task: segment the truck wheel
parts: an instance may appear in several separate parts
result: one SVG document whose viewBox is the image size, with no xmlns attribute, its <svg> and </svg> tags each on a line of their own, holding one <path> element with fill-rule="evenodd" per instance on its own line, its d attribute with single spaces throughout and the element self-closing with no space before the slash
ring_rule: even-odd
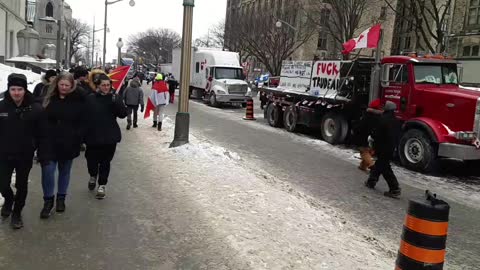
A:
<svg viewBox="0 0 480 270">
<path fill-rule="evenodd" d="M 298 115 L 293 105 L 288 107 L 287 107 L 284 113 L 283 121 L 285 129 L 290 132 L 295 132 L 297 128 L 298 116 Z"/>
<path fill-rule="evenodd" d="M 267 120 L 270 126 L 275 127 L 281 127 L 283 123 L 283 119 L 281 107 L 274 104 L 275 103 L 270 103 L 267 107 L 265 111 L 265 117 Z"/>
<path fill-rule="evenodd" d="M 332 145 L 344 143 L 348 135 L 348 123 L 346 119 L 340 114 L 333 112 L 329 112 L 323 116 L 321 123 L 321 133 L 324 140 Z"/>
<path fill-rule="evenodd" d="M 241 106 L 242 108 L 246 108 L 247 107 L 247 103 L 242 103 Z"/>
<path fill-rule="evenodd" d="M 218 105 L 218 101 L 217 103 L 215 92 L 213 91 L 211 91 L 209 97 L 209 105 L 213 107 L 217 107 Z"/>
<path fill-rule="evenodd" d="M 423 172 L 431 172 L 434 170 L 436 163 L 436 148 L 428 136 L 423 132 L 419 130 L 415 129 L 411 129 L 406 132 L 402 137 L 400 141 L 399 150 L 399 155 L 402 165 L 411 170 Z"/>
</svg>

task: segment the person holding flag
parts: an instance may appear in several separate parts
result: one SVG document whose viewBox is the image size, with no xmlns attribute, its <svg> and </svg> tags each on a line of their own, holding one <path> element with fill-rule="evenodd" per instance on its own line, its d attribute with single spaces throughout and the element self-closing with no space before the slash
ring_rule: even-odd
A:
<svg viewBox="0 0 480 270">
<path fill-rule="evenodd" d="M 112 91 L 112 81 L 106 74 L 99 74 L 93 79 L 96 86 L 96 93 L 88 96 L 86 100 L 87 113 L 90 119 L 87 124 L 85 140 L 87 145 L 85 156 L 87 160 L 87 165 L 90 178 L 88 185 L 89 190 L 94 190 L 98 181 L 99 184 L 96 195 L 97 200 L 105 198 L 106 186 L 110 170 L 110 165 L 115 153 L 117 144 L 121 141 L 121 131 L 116 118 L 124 118 L 128 115 L 127 108 L 123 102 L 123 98 Z"/>
<path fill-rule="evenodd" d="M 162 123 L 164 115 L 164 111 L 165 107 L 169 104 L 170 98 L 169 88 L 161 73 L 158 73 L 156 77 L 155 76 L 155 81 L 152 87 L 151 95 L 148 99 L 144 117 L 146 120 L 150 115 L 151 111 L 154 111 L 153 128 L 157 128 L 158 131 L 161 131 L 162 127 Z"/>
</svg>

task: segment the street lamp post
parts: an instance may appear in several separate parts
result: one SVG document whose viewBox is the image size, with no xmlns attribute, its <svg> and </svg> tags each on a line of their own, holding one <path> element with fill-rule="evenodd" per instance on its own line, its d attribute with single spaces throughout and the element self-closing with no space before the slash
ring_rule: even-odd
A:
<svg viewBox="0 0 480 270">
<path fill-rule="evenodd" d="M 93 62 L 95 47 L 95 42 L 96 42 L 95 38 L 95 34 L 96 32 L 104 30 L 103 28 L 101 29 L 95 29 L 95 22 L 94 22 L 92 34 L 92 65 L 93 67 Z M 109 31 L 108 27 L 106 31 L 109 32 Z"/>
<path fill-rule="evenodd" d="M 189 143 L 189 125 L 190 117 L 188 112 L 189 98 L 189 89 L 190 81 L 192 49 L 191 50 L 192 42 L 192 26 L 193 16 L 194 0 L 184 0 L 183 3 L 184 8 L 183 25 L 181 67 L 181 75 L 180 73 L 181 86 L 178 111 L 176 115 L 175 130 L 174 140 L 169 147 L 177 147 Z"/>
<path fill-rule="evenodd" d="M 122 65 L 121 64 L 121 48 L 122 48 L 124 44 L 121 37 L 120 39 L 119 37 L 119 39 L 116 45 L 117 45 L 118 50 L 117 65 L 118 66 Z"/>
<path fill-rule="evenodd" d="M 111 5 L 122 1 L 124 0 L 117 0 L 109 2 L 108 0 L 105 0 L 105 9 L 104 28 L 104 35 L 103 54 L 103 68 L 105 71 L 106 65 L 106 60 L 105 62 L 106 54 L 106 44 L 107 26 L 107 9 L 108 5 Z M 129 4 L 131 7 L 135 6 L 135 2 L 134 0 L 130 0 L 129 3 Z"/>
</svg>

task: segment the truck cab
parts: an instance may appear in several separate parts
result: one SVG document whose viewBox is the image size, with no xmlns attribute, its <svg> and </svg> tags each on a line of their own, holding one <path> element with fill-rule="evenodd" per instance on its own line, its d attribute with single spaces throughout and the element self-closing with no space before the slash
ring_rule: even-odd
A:
<svg viewBox="0 0 480 270">
<path fill-rule="evenodd" d="M 478 137 L 480 133 L 480 92 L 462 87 L 460 81 L 456 61 L 438 57 L 390 56 L 382 59 L 381 98 L 385 101 L 391 101 L 397 104 L 396 116 L 403 122 L 403 133 L 398 146 L 398 152 L 402 164 L 408 168 L 419 171 L 430 171 L 434 169 L 437 158 L 452 158 L 464 160 L 480 160 L 480 142 Z"/>
<path fill-rule="evenodd" d="M 245 105 L 249 88 L 244 76 L 243 69 L 240 64 L 238 53 L 207 49 L 201 49 L 194 51 L 193 58 L 192 76 L 190 89 L 192 94 L 197 97 L 205 99 L 211 106 L 216 106 L 222 103 L 239 104 Z"/>
</svg>

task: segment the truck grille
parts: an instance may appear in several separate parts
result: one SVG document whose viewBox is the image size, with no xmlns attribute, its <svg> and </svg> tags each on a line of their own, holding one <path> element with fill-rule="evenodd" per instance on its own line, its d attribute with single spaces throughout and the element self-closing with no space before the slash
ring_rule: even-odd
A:
<svg viewBox="0 0 480 270">
<path fill-rule="evenodd" d="M 245 95 L 247 93 L 248 87 L 247 85 L 230 85 L 229 84 L 228 89 L 229 94 L 234 94 Z"/>
</svg>

